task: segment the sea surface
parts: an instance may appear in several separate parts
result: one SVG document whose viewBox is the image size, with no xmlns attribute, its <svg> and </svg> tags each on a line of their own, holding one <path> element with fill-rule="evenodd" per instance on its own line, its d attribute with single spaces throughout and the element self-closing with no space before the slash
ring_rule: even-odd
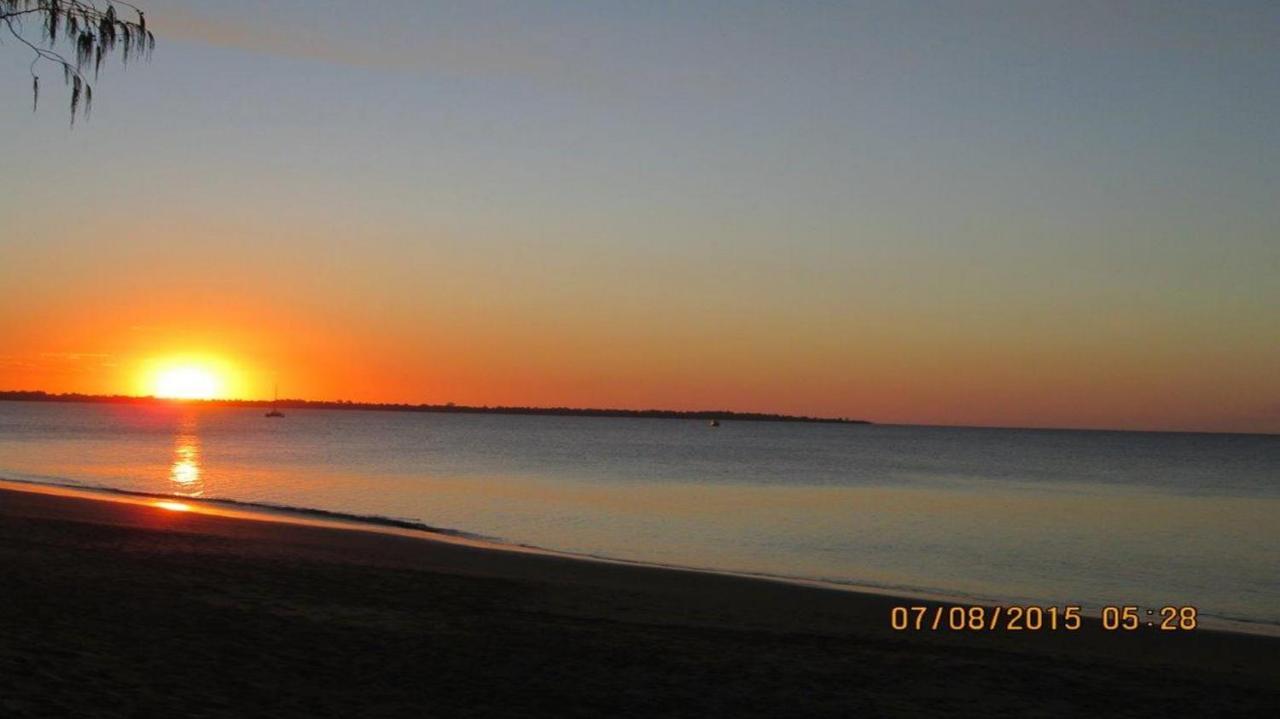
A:
<svg viewBox="0 0 1280 719">
<path fill-rule="evenodd" d="M 0 478 L 243 502 L 406 520 L 510 543 L 619 559 L 822 581 L 872 590 L 988 602 L 1085 605 L 1197 606 L 1205 625 L 1280 634 L 1280 440 L 1278 436 L 958 428 L 725 421 L 718 429 L 699 421 L 351 411 L 289 410 L 286 419 L 264 419 L 262 410 L 173 404 L 161 406 L 0 402 Z"/>
</svg>

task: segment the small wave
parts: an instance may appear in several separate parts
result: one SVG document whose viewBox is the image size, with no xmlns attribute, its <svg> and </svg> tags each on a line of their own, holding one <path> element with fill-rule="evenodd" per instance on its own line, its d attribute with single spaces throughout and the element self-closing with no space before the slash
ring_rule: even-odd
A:
<svg viewBox="0 0 1280 719">
<path fill-rule="evenodd" d="M 154 499 L 173 499 L 223 507 L 258 511 L 263 513 L 295 515 L 302 517 L 407 529 L 477 541 L 496 542 L 500 539 L 456 529 L 432 526 L 415 520 L 379 515 L 368 515 L 272 503 L 219 498 L 191 497 L 186 495 L 129 490 L 59 478 L 21 479 L 5 476 L 0 479 L 19 484 L 54 486 L 120 496 Z"/>
<path fill-rule="evenodd" d="M 1018 596 L 995 596 L 938 588 L 878 582 L 848 578 L 814 577 L 623 558 L 591 552 L 555 549 L 456 529 L 432 526 L 412 519 L 353 513 L 265 502 L 200 497 L 129 490 L 61 478 L 7 472 L 0 480 L 17 484 L 58 487 L 116 496 L 176 500 L 218 506 L 261 514 L 323 520 L 348 524 L 416 531 L 435 535 L 485 543 L 499 548 L 616 564 L 731 576 L 823 588 L 838 591 L 851 591 L 956 604 L 1015 604 L 1061 605 L 1065 602 Z M 1280 636 L 1280 622 L 1202 611 L 1199 615 L 1205 628 L 1250 634 Z M 1099 617 L 1104 603 L 1089 601 L 1070 601 L 1064 603 L 1083 606 L 1085 616 Z"/>
</svg>

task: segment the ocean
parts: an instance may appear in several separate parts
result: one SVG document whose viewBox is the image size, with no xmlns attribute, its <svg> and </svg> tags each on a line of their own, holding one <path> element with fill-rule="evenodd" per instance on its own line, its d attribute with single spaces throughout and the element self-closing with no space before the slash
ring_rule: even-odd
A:
<svg viewBox="0 0 1280 719">
<path fill-rule="evenodd" d="M 876 591 L 978 602 L 1058 605 L 1196 606 L 1205 625 L 1280 635 L 1280 436 L 1040 430 L 725 421 L 718 428 L 686 420 L 311 410 L 288 410 L 286 419 L 265 419 L 261 409 L 198 406 L 0 402 L 0 479 L 237 502 L 407 521 L 502 542 L 597 557 L 806 580 Z"/>
</svg>

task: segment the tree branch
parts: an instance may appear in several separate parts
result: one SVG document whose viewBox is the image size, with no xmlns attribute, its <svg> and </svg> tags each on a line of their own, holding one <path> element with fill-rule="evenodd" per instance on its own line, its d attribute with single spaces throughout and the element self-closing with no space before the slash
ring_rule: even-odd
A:
<svg viewBox="0 0 1280 719">
<path fill-rule="evenodd" d="M 92 101 L 92 87 L 84 73 L 86 64 L 92 61 L 96 78 L 104 57 L 118 53 L 125 65 L 131 57 L 149 58 L 155 44 L 154 35 L 147 29 L 144 12 L 132 3 L 121 0 L 0 0 L 0 19 L 12 35 L 33 52 L 33 59 L 29 68 L 32 75 L 33 111 L 38 107 L 39 89 L 38 65 L 44 61 L 62 69 L 65 84 L 71 87 L 70 112 L 72 125 L 81 108 L 88 116 Z M 37 42 L 27 38 L 23 19 L 33 16 L 43 19 L 42 30 Z M 116 5 L 131 9 L 136 15 L 136 20 L 122 20 L 116 10 Z M 68 43 L 74 52 L 74 61 L 55 49 L 60 42 Z"/>
</svg>

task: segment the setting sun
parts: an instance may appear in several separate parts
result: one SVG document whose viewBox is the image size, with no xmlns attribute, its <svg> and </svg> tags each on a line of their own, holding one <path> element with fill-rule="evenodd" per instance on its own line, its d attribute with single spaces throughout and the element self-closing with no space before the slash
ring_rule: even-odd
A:
<svg viewBox="0 0 1280 719">
<path fill-rule="evenodd" d="M 161 371 L 155 377 L 154 390 L 155 396 L 173 399 L 212 399 L 221 396 L 222 384 L 215 373 L 205 368 L 194 366 L 179 366 Z"/>
<path fill-rule="evenodd" d="M 173 400 L 202 400 L 243 398 L 261 393 L 265 383 L 256 380 L 251 367 L 232 359 L 224 352 L 196 349 L 181 352 L 153 355 L 121 370 L 127 376 L 135 394 Z"/>
</svg>

